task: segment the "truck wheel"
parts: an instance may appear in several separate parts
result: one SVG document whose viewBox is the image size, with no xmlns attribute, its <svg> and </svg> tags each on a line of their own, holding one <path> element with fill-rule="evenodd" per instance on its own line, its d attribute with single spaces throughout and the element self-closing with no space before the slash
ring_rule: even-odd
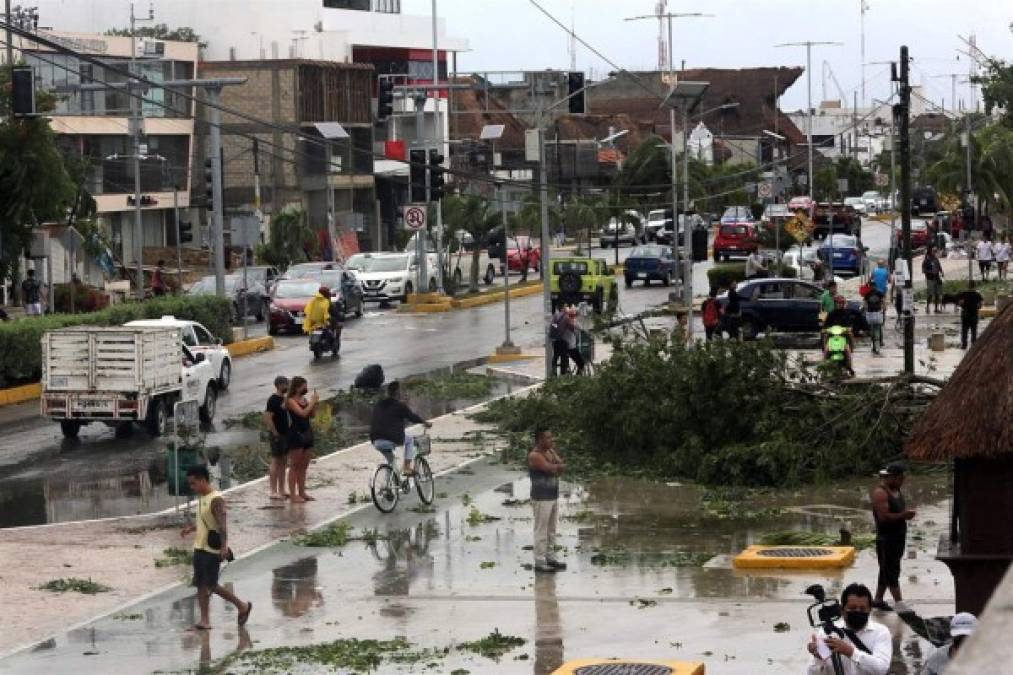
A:
<svg viewBox="0 0 1013 675">
<path fill-rule="evenodd" d="M 608 308 L 610 312 L 615 312 L 618 308 L 619 297 L 618 288 L 616 285 L 613 285 L 610 291 L 608 299 Z"/>
<path fill-rule="evenodd" d="M 412 282 L 407 282 L 404 287 L 404 293 L 400 300 L 401 303 L 403 304 L 407 303 L 408 296 L 412 295 L 414 291 Z"/>
<path fill-rule="evenodd" d="M 213 385 L 208 384 L 205 403 L 199 410 L 200 420 L 208 424 L 213 421 L 216 409 L 216 401 L 217 393 Z"/>
<path fill-rule="evenodd" d="M 60 425 L 63 436 L 67 438 L 77 438 L 82 424 L 81 422 L 73 420 L 61 420 Z"/>
<path fill-rule="evenodd" d="M 592 302 L 593 310 L 595 313 L 600 314 L 602 313 L 604 305 L 603 296 L 601 289 L 599 289 L 596 294 Z"/>
<path fill-rule="evenodd" d="M 625 275 L 624 280 L 625 278 L 625 284 L 627 288 L 631 288 L 633 284 L 633 279 L 630 275 Z"/>
<path fill-rule="evenodd" d="M 672 275 L 671 271 L 665 273 L 665 275 L 663 279 L 663 283 L 666 287 L 671 285 L 672 279 Z"/>
<path fill-rule="evenodd" d="M 159 398 L 150 403 L 145 423 L 147 430 L 151 436 L 156 437 L 164 435 L 167 429 L 167 420 L 168 416 L 164 399 Z"/>
<path fill-rule="evenodd" d="M 218 385 L 220 389 L 224 391 L 229 388 L 231 380 L 231 362 L 227 359 L 223 361 L 220 373 L 220 376 L 218 380 Z"/>
</svg>

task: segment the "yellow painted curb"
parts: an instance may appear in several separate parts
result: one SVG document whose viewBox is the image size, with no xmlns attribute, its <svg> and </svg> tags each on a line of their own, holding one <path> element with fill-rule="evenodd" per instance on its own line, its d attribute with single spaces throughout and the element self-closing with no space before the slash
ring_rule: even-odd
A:
<svg viewBox="0 0 1013 675">
<path fill-rule="evenodd" d="M 273 349 L 275 345 L 274 340 L 271 336 L 264 336 L 235 342 L 228 345 L 226 347 L 231 357 L 237 358 Z"/>
<path fill-rule="evenodd" d="M 412 294 L 408 296 L 405 304 L 412 305 L 416 305 L 439 304 L 450 300 L 449 296 L 438 294 L 440 293 L 432 293 Z"/>
<path fill-rule="evenodd" d="M 493 354 L 486 359 L 486 364 L 491 364 L 506 363 L 524 360 L 531 360 L 539 357 L 535 355 L 520 353 L 516 354 Z"/>
<path fill-rule="evenodd" d="M 749 547 L 733 559 L 733 567 L 740 569 L 819 569 L 848 567 L 855 561 L 855 547 L 845 546 L 771 546 L 754 545 Z M 765 555 L 764 552 L 775 550 L 794 551 L 800 549 L 817 549 L 821 551 L 825 551 L 825 555 L 803 556 L 777 556 Z"/>
<path fill-rule="evenodd" d="M 41 383 L 33 383 L 10 388 L 0 389 L 0 407 L 10 405 L 18 404 L 40 398 L 41 394 Z"/>
<path fill-rule="evenodd" d="M 642 664 L 646 665 L 663 666 L 672 670 L 672 675 L 705 675 L 705 664 L 698 662 L 663 661 L 632 659 L 592 659 L 569 661 L 553 672 L 552 675 L 576 675 L 579 669 L 594 666 L 602 666 L 613 665 L 618 666 L 615 672 L 624 672 L 619 669 L 624 665 Z"/>
<path fill-rule="evenodd" d="M 982 307 L 979 312 L 979 318 L 993 318 L 997 315 L 998 311 L 996 306 L 990 306 L 986 307 Z"/>
<path fill-rule="evenodd" d="M 475 296 L 451 301 L 451 306 L 455 309 L 466 309 L 504 301 L 506 294 L 502 291 L 494 291 Z M 541 292 L 542 288 L 541 282 L 536 284 L 516 287 L 511 287 L 510 292 L 511 299 L 536 295 Z"/>
</svg>

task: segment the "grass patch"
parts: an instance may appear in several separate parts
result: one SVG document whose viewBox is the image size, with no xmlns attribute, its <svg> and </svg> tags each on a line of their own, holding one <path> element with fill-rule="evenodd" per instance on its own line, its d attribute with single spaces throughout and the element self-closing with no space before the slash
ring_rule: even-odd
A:
<svg viewBox="0 0 1013 675">
<path fill-rule="evenodd" d="M 757 507 L 758 498 L 764 495 L 766 491 L 743 488 L 715 488 L 704 490 L 700 496 L 700 510 L 709 517 L 725 520 L 749 520 L 766 519 L 780 516 L 784 513 L 784 509 L 777 507 Z"/>
<path fill-rule="evenodd" d="M 192 565 L 193 557 L 193 553 L 192 549 L 183 549 L 176 547 L 170 547 L 163 550 L 163 557 L 155 560 L 154 564 L 156 568 L 160 568 L 183 565 Z"/>
<path fill-rule="evenodd" d="M 38 590 L 44 590 L 52 592 L 74 592 L 89 595 L 112 591 L 111 587 L 95 582 L 90 579 L 72 578 L 62 578 L 51 580 L 38 587 Z"/>
<path fill-rule="evenodd" d="M 464 372 L 457 372 L 437 376 L 430 378 L 422 378 L 405 381 L 406 388 L 414 395 L 436 400 L 477 399 L 491 395 L 493 381 L 491 377 Z"/>
<path fill-rule="evenodd" d="M 585 509 L 583 509 L 572 514 L 567 514 L 562 517 L 562 520 L 580 523 L 590 523 L 594 521 L 595 517 L 595 512 Z"/>
<path fill-rule="evenodd" d="M 319 530 L 312 532 L 300 535 L 293 539 L 294 544 L 307 547 L 343 547 L 352 539 L 351 535 L 352 527 L 344 522 L 337 522 Z"/>
<path fill-rule="evenodd" d="M 435 658 L 442 658 L 446 652 L 427 649 L 417 649 L 405 639 L 382 640 L 358 639 L 351 638 L 307 646 L 274 648 L 256 651 L 246 651 L 229 656 L 215 666 L 212 671 L 216 673 L 250 672 L 257 673 L 279 673 L 302 672 L 308 667 L 310 672 L 319 672 L 324 669 L 360 673 L 374 671 L 387 664 L 401 664 L 424 663 Z"/>
<path fill-rule="evenodd" d="M 472 652 L 493 660 L 498 661 L 502 656 L 516 648 L 526 644 L 526 640 L 516 636 L 504 635 L 495 628 L 492 633 L 478 640 L 464 643 L 457 646 L 457 650 Z"/>
<path fill-rule="evenodd" d="M 133 613 L 131 614 L 120 614 L 113 616 L 113 620 L 124 621 L 136 621 L 144 619 L 144 615 L 139 613 Z"/>
<path fill-rule="evenodd" d="M 496 521 L 501 520 L 501 518 L 483 513 L 474 506 L 472 506 L 466 519 L 469 525 L 473 526 Z"/>
<path fill-rule="evenodd" d="M 480 569 L 491 569 L 495 568 L 496 564 L 495 562 L 489 561 L 484 561 L 480 563 Z"/>
<path fill-rule="evenodd" d="M 760 545 L 777 546 L 841 546 L 838 536 L 827 533 L 795 530 L 786 530 L 763 534 L 759 541 Z M 852 536 L 852 545 L 858 550 L 870 548 L 875 545 L 875 534 L 858 534 Z"/>
</svg>

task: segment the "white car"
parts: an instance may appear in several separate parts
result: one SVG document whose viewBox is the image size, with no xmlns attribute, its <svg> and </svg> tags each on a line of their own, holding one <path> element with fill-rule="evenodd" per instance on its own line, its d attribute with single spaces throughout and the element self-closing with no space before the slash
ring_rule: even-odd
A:
<svg viewBox="0 0 1013 675">
<path fill-rule="evenodd" d="M 363 292 L 363 301 L 386 304 L 394 300 L 406 301 L 408 295 L 414 293 L 418 268 L 416 255 L 407 253 L 366 253 L 360 258 L 356 256 L 349 260 L 349 267 L 354 263 Z M 434 290 L 437 286 L 435 254 L 431 254 L 427 271 L 430 277 L 428 287 Z"/>
<path fill-rule="evenodd" d="M 648 240 L 656 240 L 660 232 L 672 224 L 672 220 L 668 215 L 668 210 L 660 209 L 662 210 L 653 210 L 649 212 L 645 229 L 645 234 Z"/>
<path fill-rule="evenodd" d="M 876 213 L 882 209 L 883 197 L 876 191 L 868 191 L 863 193 L 862 198 L 866 205 L 866 209 L 868 213 Z"/>
<path fill-rule="evenodd" d="M 867 209 L 866 202 L 863 197 L 849 197 L 844 200 L 844 204 L 847 206 L 851 206 L 859 215 L 867 215 Z"/>
<path fill-rule="evenodd" d="M 227 390 L 231 382 L 232 358 L 227 349 L 219 338 L 214 337 L 208 329 L 198 322 L 182 319 L 171 316 L 164 316 L 159 319 L 136 320 L 123 324 L 127 327 L 175 327 L 180 329 L 183 342 L 193 355 L 203 354 L 205 360 L 211 364 L 212 372 L 216 374 L 216 380 L 219 392 Z"/>
</svg>

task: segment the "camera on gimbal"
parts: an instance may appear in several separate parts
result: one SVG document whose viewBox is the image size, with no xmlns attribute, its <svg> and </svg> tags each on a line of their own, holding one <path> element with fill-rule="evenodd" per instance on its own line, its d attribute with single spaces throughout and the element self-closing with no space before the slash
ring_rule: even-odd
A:
<svg viewBox="0 0 1013 675">
<path fill-rule="evenodd" d="M 805 589 L 805 594 L 813 596 L 815 603 L 810 606 L 807 611 L 809 623 L 813 627 L 822 626 L 826 632 L 831 634 L 827 627 L 833 625 L 835 621 L 842 618 L 843 614 L 841 605 L 836 598 L 827 599 L 825 590 L 821 584 L 814 584 Z M 814 609 L 816 614 L 814 618 Z"/>
</svg>

